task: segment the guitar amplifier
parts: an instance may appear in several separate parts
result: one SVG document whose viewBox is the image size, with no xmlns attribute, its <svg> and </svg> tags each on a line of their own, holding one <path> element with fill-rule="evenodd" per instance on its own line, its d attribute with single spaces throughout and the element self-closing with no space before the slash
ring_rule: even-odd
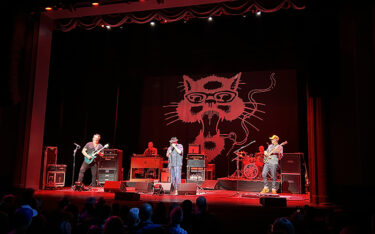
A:
<svg viewBox="0 0 375 234">
<path fill-rule="evenodd" d="M 101 159 L 98 164 L 98 176 L 99 184 L 103 185 L 106 181 L 122 181 L 123 179 L 122 159 L 123 155 L 123 151 L 118 149 L 105 149 L 103 150 L 104 156 L 100 157 Z"/>
<path fill-rule="evenodd" d="M 187 160 L 187 166 L 190 167 L 205 167 L 205 160 Z"/>
<path fill-rule="evenodd" d="M 187 157 L 188 160 L 203 160 L 205 159 L 205 155 L 203 154 L 188 154 Z"/>
</svg>

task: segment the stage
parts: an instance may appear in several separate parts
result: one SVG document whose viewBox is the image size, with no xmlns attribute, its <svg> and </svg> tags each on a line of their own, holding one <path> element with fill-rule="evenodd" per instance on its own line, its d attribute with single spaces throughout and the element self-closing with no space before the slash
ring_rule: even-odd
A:
<svg viewBox="0 0 375 234">
<path fill-rule="evenodd" d="M 257 192 L 222 190 L 223 189 L 207 190 L 198 187 L 196 195 L 175 195 L 169 194 L 157 195 L 152 193 L 128 192 L 129 193 L 139 195 L 139 199 L 121 200 L 116 200 L 114 192 L 104 192 L 104 187 L 93 188 L 88 191 L 75 191 L 70 187 L 64 187 L 62 188 L 47 190 L 39 190 L 35 192 L 35 197 L 42 201 L 42 205 L 47 212 L 52 211 L 57 208 L 57 202 L 63 198 L 67 198 L 81 209 L 86 201 L 93 198 L 97 199 L 102 198 L 109 204 L 117 203 L 122 206 L 133 207 L 137 207 L 146 202 L 151 203 L 155 208 L 159 203 L 163 203 L 168 211 L 171 205 L 175 204 L 179 204 L 185 200 L 191 200 L 195 205 L 195 201 L 198 196 L 203 196 L 207 199 L 208 210 L 218 218 L 224 232 L 237 233 L 244 233 L 254 231 L 257 233 L 266 233 L 268 226 L 276 218 L 282 216 L 287 216 L 293 214 L 297 209 L 306 205 L 311 205 L 309 196 L 306 194 L 285 194 L 281 193 L 276 195 L 268 194 L 261 195 Z M 286 206 L 263 206 L 260 201 L 262 197 L 286 198 Z M 127 190 L 134 190 L 132 188 Z"/>
</svg>

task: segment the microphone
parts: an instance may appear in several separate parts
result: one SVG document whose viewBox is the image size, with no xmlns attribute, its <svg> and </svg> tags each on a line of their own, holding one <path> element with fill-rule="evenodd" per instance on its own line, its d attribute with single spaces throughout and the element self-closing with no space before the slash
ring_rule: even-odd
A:
<svg viewBox="0 0 375 234">
<path fill-rule="evenodd" d="M 78 148 L 76 149 L 80 149 L 82 147 L 76 143 L 73 144 Z"/>
</svg>

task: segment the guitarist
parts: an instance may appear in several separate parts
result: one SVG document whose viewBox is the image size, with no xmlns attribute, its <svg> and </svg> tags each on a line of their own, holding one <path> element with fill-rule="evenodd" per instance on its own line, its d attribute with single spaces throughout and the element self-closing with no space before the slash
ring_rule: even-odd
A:
<svg viewBox="0 0 375 234">
<path fill-rule="evenodd" d="M 269 171 L 271 172 L 272 182 L 272 193 L 275 194 L 277 193 L 276 186 L 276 172 L 278 165 L 279 156 L 282 155 L 283 151 L 283 146 L 278 144 L 279 138 L 277 135 L 273 135 L 273 136 L 269 138 L 271 140 L 272 144 L 270 144 L 265 152 L 264 161 L 264 165 L 262 173 L 263 180 L 264 184 L 264 187 L 260 193 L 267 193 L 269 192 L 269 188 L 268 184 L 267 177 Z"/>
<path fill-rule="evenodd" d="M 91 168 L 92 180 L 91 184 L 89 184 L 93 187 L 97 187 L 97 161 L 95 160 L 89 164 L 84 160 L 80 169 L 79 174 L 78 182 L 82 183 L 84 175 L 87 169 Z M 99 143 L 100 138 L 101 138 L 100 134 L 95 134 L 92 139 L 92 142 L 88 142 L 82 149 L 82 153 L 86 158 L 90 160 L 93 157 L 89 154 L 91 154 L 100 149 L 104 147 Z M 102 151 L 98 153 L 98 155 L 103 156 L 104 154 Z"/>
</svg>

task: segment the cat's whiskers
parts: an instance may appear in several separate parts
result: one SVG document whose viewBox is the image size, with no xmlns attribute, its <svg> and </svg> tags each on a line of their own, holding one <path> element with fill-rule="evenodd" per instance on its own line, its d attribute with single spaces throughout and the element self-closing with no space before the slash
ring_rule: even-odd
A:
<svg viewBox="0 0 375 234">
<path fill-rule="evenodd" d="M 245 122 L 255 129 L 255 130 L 259 131 L 259 129 L 257 128 L 252 124 L 245 119 L 246 118 L 236 117 L 239 119 Z"/>
<path fill-rule="evenodd" d="M 170 116 L 164 119 L 166 120 L 176 117 L 178 117 L 178 115 L 176 114 L 171 116 Z"/>
<path fill-rule="evenodd" d="M 167 122 L 167 126 L 175 122 L 181 120 L 179 118 L 177 119 L 172 121 L 168 123 Z"/>
<path fill-rule="evenodd" d="M 255 115 L 255 114 L 245 111 L 242 113 L 244 116 L 254 117 L 258 119 L 263 121 L 263 118 L 260 117 Z"/>
<path fill-rule="evenodd" d="M 163 108 L 172 107 L 177 107 L 179 105 L 177 104 L 173 104 L 169 105 L 163 106 Z"/>
<path fill-rule="evenodd" d="M 177 111 L 171 111 L 173 112 L 164 113 L 164 115 L 177 114 Z"/>
<path fill-rule="evenodd" d="M 266 113 L 264 111 L 257 109 L 259 108 L 255 108 L 245 107 L 247 106 L 243 107 L 246 109 L 253 110 L 256 112 Z"/>
<path fill-rule="evenodd" d="M 257 105 L 261 105 L 265 106 L 267 104 L 257 102 L 253 102 L 249 101 L 251 102 L 243 102 L 246 104 Z"/>
</svg>

